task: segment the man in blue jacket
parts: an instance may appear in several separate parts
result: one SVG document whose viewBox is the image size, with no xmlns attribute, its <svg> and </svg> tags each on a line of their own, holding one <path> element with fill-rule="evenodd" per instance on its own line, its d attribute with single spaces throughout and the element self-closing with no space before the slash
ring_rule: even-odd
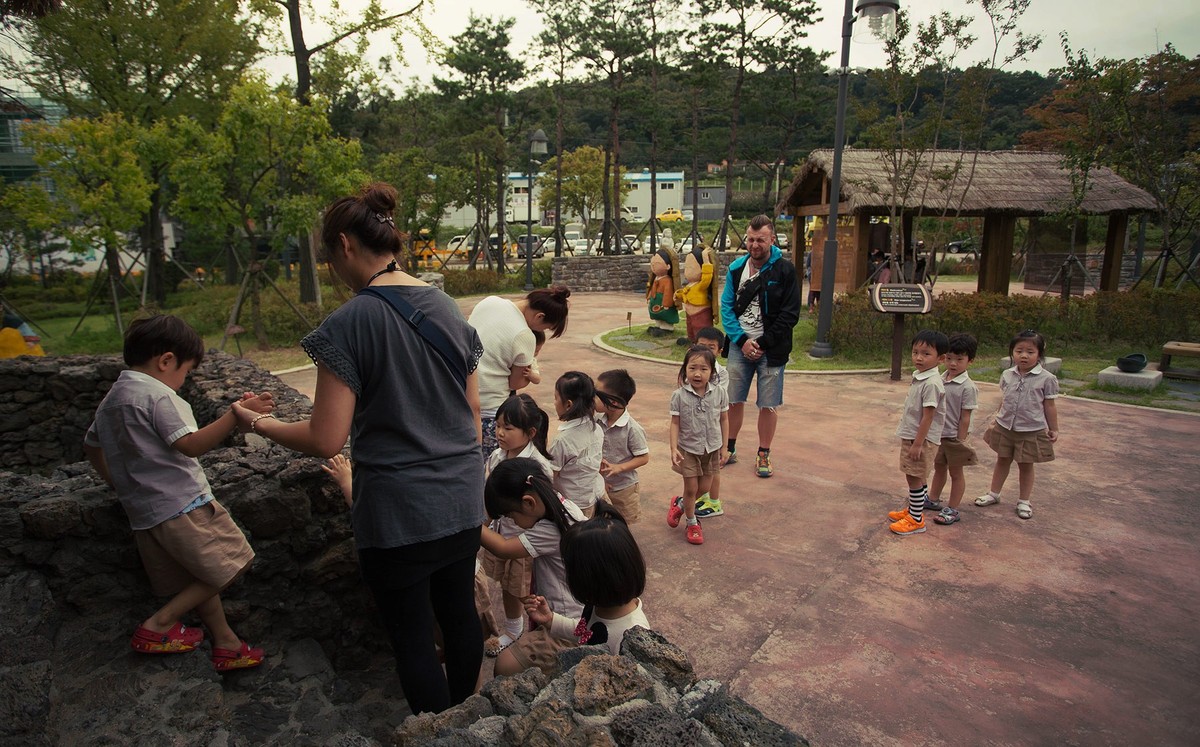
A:
<svg viewBox="0 0 1200 747">
<path fill-rule="evenodd" d="M 767 215 L 758 215 L 751 219 L 745 239 L 748 254 L 731 263 L 721 295 L 721 319 L 728 340 L 729 418 L 728 464 L 736 462 L 736 439 L 742 425 L 751 379 L 757 372 L 756 404 L 759 410 L 758 423 L 759 445 L 756 462 L 756 474 L 764 479 L 771 476 L 770 450 L 778 419 L 777 409 L 783 404 L 784 371 L 793 345 L 793 329 L 798 321 L 801 302 L 795 267 L 773 243 L 776 234 L 773 222 Z"/>
</svg>

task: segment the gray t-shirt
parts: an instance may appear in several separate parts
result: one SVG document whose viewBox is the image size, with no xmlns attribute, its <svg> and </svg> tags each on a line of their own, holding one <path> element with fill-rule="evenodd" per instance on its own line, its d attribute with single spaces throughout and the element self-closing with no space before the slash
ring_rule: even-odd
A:
<svg viewBox="0 0 1200 747">
<path fill-rule="evenodd" d="M 944 395 L 944 386 L 937 366 L 922 372 L 914 371 L 912 379 L 896 434 L 901 439 L 915 440 L 926 407 L 934 407 L 936 410 L 925 440 L 935 445 L 940 444 L 945 413 L 943 405 Z"/>
<path fill-rule="evenodd" d="M 385 301 L 370 295 L 357 295 L 331 314 L 320 327 L 302 340 L 302 346 L 316 362 L 327 367 L 357 395 L 350 439 L 354 465 L 352 521 L 357 548 L 388 548 L 434 540 L 484 524 L 483 500 L 484 469 L 476 435 L 476 419 L 464 392 L 437 351 Z M 477 335 L 464 319 L 456 304 L 440 290 L 429 286 L 377 286 L 377 291 L 402 297 L 442 331 L 457 357 L 456 364 L 469 373 L 475 369 L 482 350 Z"/>
<path fill-rule="evenodd" d="M 946 379 L 943 375 L 944 395 L 943 405 L 944 417 L 942 432 L 942 439 L 958 439 L 962 411 L 978 409 L 978 390 L 976 384 L 969 378 L 969 372 L 965 371 L 954 378 Z"/>
<path fill-rule="evenodd" d="M 730 410 L 727 391 L 710 381 L 705 391 L 698 394 L 688 382 L 672 393 L 669 408 L 669 415 L 679 417 L 678 449 L 693 455 L 702 455 L 718 451 L 723 445 L 721 430 L 721 414 Z"/>
<path fill-rule="evenodd" d="M 565 565 L 560 551 L 562 535 L 557 525 L 551 519 L 542 519 L 520 534 L 519 538 L 523 546 L 533 560 L 535 593 L 545 597 L 552 610 L 576 619 L 582 614 L 583 606 L 571 593 L 565 578 Z M 575 524 L 586 519 L 582 510 L 572 502 L 559 495 L 565 510 Z"/>
<path fill-rule="evenodd" d="M 621 464 L 629 461 L 635 457 L 650 453 L 644 429 L 626 410 L 611 426 L 607 422 L 607 415 L 599 416 L 597 420 L 604 432 L 604 442 L 603 455 L 605 460 L 611 464 Z M 614 492 L 625 489 L 639 482 L 638 471 L 633 469 L 605 479 L 607 489 Z"/>
<path fill-rule="evenodd" d="M 164 383 L 146 374 L 131 370 L 124 370 L 96 410 L 95 419 L 85 435 L 84 444 L 102 449 L 118 497 L 134 530 L 149 529 L 175 516 L 198 497 L 211 494 L 211 489 L 199 461 L 176 450 L 173 445 L 178 439 L 198 430 L 191 406 Z"/>
<path fill-rule="evenodd" d="M 601 427 L 592 417 L 586 416 L 560 423 L 554 443 L 548 448 L 555 471 L 554 488 L 584 511 L 591 508 L 599 498 L 605 498 L 605 484 L 600 469 L 604 446 L 604 436 Z"/>
</svg>

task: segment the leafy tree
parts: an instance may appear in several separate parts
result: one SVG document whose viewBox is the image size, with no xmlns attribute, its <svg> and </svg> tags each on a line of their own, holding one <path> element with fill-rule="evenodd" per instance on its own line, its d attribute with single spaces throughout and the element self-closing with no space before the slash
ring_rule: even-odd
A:
<svg viewBox="0 0 1200 747">
<path fill-rule="evenodd" d="M 28 124 L 24 132 L 25 140 L 34 150 L 34 159 L 55 189 L 48 192 L 41 181 L 10 188 L 5 197 L 5 206 L 13 210 L 31 230 L 45 233 L 53 231 L 66 236 L 73 251 L 81 253 L 98 244 L 103 248 L 114 315 L 118 329 L 124 331 L 118 304 L 122 274 L 120 252 L 126 245 L 126 235 L 140 224 L 156 187 L 145 175 L 137 151 L 146 131 L 120 114 L 107 114 L 93 119 L 69 118 L 54 126 L 43 123 Z"/>
<path fill-rule="evenodd" d="M 732 169 L 737 158 L 744 89 L 748 75 L 761 69 L 772 61 L 777 45 L 793 44 L 804 35 L 803 29 L 815 21 L 816 5 L 815 0 L 697 0 L 694 12 L 698 27 L 696 44 L 714 59 L 730 68 L 732 77 L 729 105 L 729 125 L 725 161 L 726 201 L 724 214 L 729 215 L 732 206 L 733 188 Z M 724 225 L 718 241 L 724 240 Z"/>
<path fill-rule="evenodd" d="M 510 154 L 506 123 L 513 98 L 512 88 L 526 76 L 526 66 L 509 51 L 515 18 L 494 19 L 477 17 L 473 13 L 469 18 L 467 29 L 453 38 L 444 60 L 450 74 L 447 78 L 434 77 L 434 86 L 446 99 L 455 102 L 464 144 L 470 148 L 476 180 L 476 210 L 479 222 L 486 221 L 488 204 L 484 187 L 484 163 L 490 161 L 494 187 L 497 220 L 495 233 L 499 237 L 505 237 L 505 208 L 507 197 L 507 168 Z M 511 129 L 521 133 L 524 129 L 518 125 Z M 474 263 L 477 252 L 473 252 L 471 262 Z"/>
<path fill-rule="evenodd" d="M 399 194 L 395 217 L 397 229 L 409 236 L 410 243 L 424 229 L 436 237 L 441 219 L 447 208 L 465 204 L 463 197 L 469 182 L 468 174 L 461 168 L 435 164 L 424 148 L 410 148 L 405 150 L 384 155 L 376 165 L 376 176 L 396 187 Z"/>
<path fill-rule="evenodd" d="M 329 122 L 319 107 L 303 106 L 284 92 L 271 90 L 260 80 L 250 80 L 233 90 L 214 130 L 209 131 L 190 119 L 178 121 L 181 154 L 172 165 L 171 178 L 179 187 L 174 209 L 189 220 L 215 227 L 236 225 L 250 250 L 255 253 L 264 242 L 281 249 L 289 236 L 306 235 L 315 227 L 321 208 L 335 197 L 350 192 L 368 178 L 359 168 L 362 154 L 357 142 L 331 138 Z M 268 343 L 259 308 L 260 289 L 266 278 L 262 272 L 248 272 L 243 283 L 251 302 L 254 334 L 264 350 Z M 234 324 L 240 312 L 240 297 L 229 322 Z M 251 254 L 251 269 L 264 258 Z"/>
<path fill-rule="evenodd" d="M 558 192 L 556 180 L 547 172 L 558 169 L 558 158 L 552 158 L 546 165 L 546 173 L 539 177 L 539 187 L 544 195 L 552 196 L 556 201 L 560 199 L 566 211 L 578 215 L 589 225 L 598 212 L 603 210 L 605 199 L 605 156 L 602 150 L 593 146 L 583 146 L 575 150 L 564 153 L 561 160 L 562 180 L 561 196 Z M 616 176 L 618 183 L 622 185 L 622 196 L 629 191 L 629 186 L 622 177 L 623 171 L 618 171 Z"/>
<path fill-rule="evenodd" d="M 73 0 L 44 17 L 16 22 L 15 35 L 21 50 L 0 52 L 0 71 L 29 86 L 47 99 L 64 104 L 73 116 L 97 116 L 107 113 L 120 113 L 131 122 L 145 128 L 177 116 L 187 116 L 210 125 L 216 117 L 213 102 L 222 101 L 243 72 L 259 54 L 260 25 L 241 13 L 238 0 Z M 160 303 L 165 302 L 164 259 L 160 212 L 164 199 L 161 189 L 154 190 L 143 216 L 139 238 L 148 255 L 147 276 L 149 295 Z M 141 165 L 149 182 L 160 185 L 167 163 L 150 157 L 163 154 L 154 148 L 142 153 Z"/>
<path fill-rule="evenodd" d="M 1200 217 L 1200 103 L 1200 57 L 1186 58 L 1169 45 L 1162 51 L 1133 60 L 1089 59 L 1085 52 L 1073 53 L 1065 33 L 1061 41 L 1068 64 L 1060 73 L 1059 87 L 1027 113 L 1043 128 L 1023 134 L 1022 144 L 1063 153 L 1065 163 L 1078 172 L 1100 163 L 1110 167 L 1154 196 L 1159 205 L 1157 220 L 1162 231 L 1162 251 L 1154 286 L 1163 285 L 1169 263 L 1165 258 L 1193 240 Z M 1195 283 L 1197 278 L 1177 260 L 1178 279 L 1188 274 Z"/>
</svg>

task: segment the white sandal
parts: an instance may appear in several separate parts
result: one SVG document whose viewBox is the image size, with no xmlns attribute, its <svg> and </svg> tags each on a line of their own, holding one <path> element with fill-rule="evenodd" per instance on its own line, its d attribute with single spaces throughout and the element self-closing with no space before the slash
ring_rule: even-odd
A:
<svg viewBox="0 0 1200 747">
<path fill-rule="evenodd" d="M 1024 519 L 1031 519 L 1033 514 L 1032 508 L 1029 502 L 1025 501 L 1018 501 L 1016 508 L 1016 512 L 1019 518 Z"/>
<path fill-rule="evenodd" d="M 999 497 L 987 493 L 975 499 L 975 505 L 983 507 L 993 505 L 999 503 L 1000 501 Z"/>
</svg>

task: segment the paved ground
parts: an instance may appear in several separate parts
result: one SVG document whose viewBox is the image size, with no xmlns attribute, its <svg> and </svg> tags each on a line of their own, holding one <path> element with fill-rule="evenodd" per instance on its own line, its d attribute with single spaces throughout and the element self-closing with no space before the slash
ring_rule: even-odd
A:
<svg viewBox="0 0 1200 747">
<path fill-rule="evenodd" d="M 1058 745 L 1200 745 L 1200 509 L 1197 505 L 1199 416 L 1071 399 L 1060 401 L 1059 460 L 1038 468 L 1032 521 L 1015 517 L 1015 470 L 999 507 L 965 506 L 963 522 L 902 539 L 887 531 L 885 513 L 903 503 L 894 431 L 906 386 L 879 376 L 789 376 L 773 453 L 775 476 L 764 480 L 753 476 L 754 410 L 738 442 L 743 461 L 723 471 L 726 516 L 705 521 L 706 544 L 695 548 L 665 524 L 666 499 L 680 488 L 668 465 L 666 404 L 674 385 L 675 367 L 616 356 L 592 345 L 592 335 L 624 324 L 627 310 L 644 321 L 644 302 L 638 294 L 575 295 L 567 336 L 549 343 L 540 359 L 545 381 L 530 393 L 549 409 L 555 375 L 570 368 L 596 374 L 609 368 L 627 367 L 640 385 L 630 409 L 649 432 L 652 461 L 642 472 L 644 518 L 634 528 L 651 568 L 644 604 L 653 625 L 688 650 L 701 676 L 722 679 L 737 694 L 818 745 Z M 968 469 L 968 500 L 985 491 L 993 460 L 986 446 L 979 443 L 983 465 Z M 997 387 L 981 386 L 980 422 L 992 414 L 1000 401 Z M 312 371 L 286 375 L 288 384 L 312 394 Z"/>
</svg>

